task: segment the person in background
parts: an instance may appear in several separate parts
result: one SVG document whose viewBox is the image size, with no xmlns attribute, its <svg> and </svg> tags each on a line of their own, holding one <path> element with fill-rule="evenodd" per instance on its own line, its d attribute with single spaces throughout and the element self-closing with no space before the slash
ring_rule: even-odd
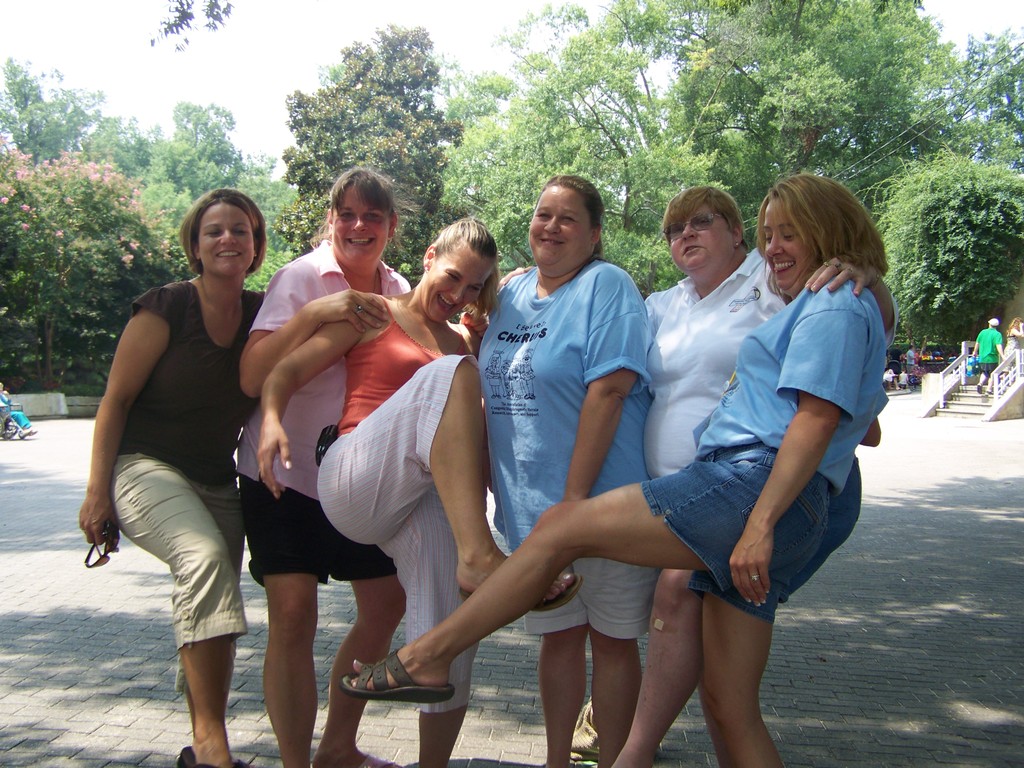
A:
<svg viewBox="0 0 1024 768">
<path fill-rule="evenodd" d="M 988 322 L 988 326 L 979 333 L 974 346 L 972 354 L 976 357 L 981 372 L 977 389 L 978 394 L 986 393 L 992 394 L 992 387 L 988 386 L 992 372 L 996 368 L 1003 357 L 1002 335 L 997 329 L 1000 322 L 998 318 L 991 318 Z"/>
<path fill-rule="evenodd" d="M 1011 356 L 1019 349 L 1024 349 L 1024 322 L 1021 317 L 1014 317 L 1011 322 L 1008 328 L 1006 342 L 1003 352 L 1004 359 Z"/>
<path fill-rule="evenodd" d="M 904 364 L 904 369 L 910 371 L 914 369 L 920 362 L 918 353 L 914 345 L 910 345 L 907 351 L 903 356 L 902 361 Z"/>
<path fill-rule="evenodd" d="M 879 308 L 869 292 L 859 299 L 845 285 L 834 292 L 802 292 L 783 310 L 751 332 L 741 347 L 734 379 L 700 435 L 696 461 L 677 473 L 579 501 L 559 503 L 544 513 L 521 547 L 444 623 L 390 656 L 381 674 L 347 678 L 345 686 L 379 698 L 403 699 L 408 691 L 443 688 L 450 662 L 459 651 L 523 613 L 565 564 L 586 555 L 646 565 L 696 570 L 691 588 L 703 592 L 704 678 L 709 714 L 720 733 L 729 765 L 778 766 L 782 763 L 761 718 L 758 691 L 770 647 L 775 607 L 817 552 L 825 532 L 829 492 L 841 492 L 853 463 L 853 450 L 867 433 L 886 400 L 879 383 L 885 360 L 886 341 Z M 884 245 L 866 210 L 841 183 L 802 173 L 772 187 L 758 217 L 759 243 L 778 286 L 801 285 L 823 262 L 834 260 L 883 275 L 886 268 Z M 621 755 L 615 765 L 632 765 Z"/>
<path fill-rule="evenodd" d="M 242 289 L 246 276 L 260 269 L 267 243 L 265 220 L 254 202 L 236 189 L 217 189 L 198 198 L 180 226 L 181 243 L 195 278 L 150 290 L 132 304 L 132 316 L 120 338 L 95 423 L 89 480 L 78 522 L 88 541 L 108 553 L 116 548 L 118 529 L 137 545 L 166 563 L 173 577 L 172 605 L 174 629 L 194 738 L 179 754 L 177 768 L 245 766 L 232 758 L 225 723 L 236 639 L 247 632 L 240 583 L 244 536 L 234 457 L 242 424 L 257 405 L 257 398 L 246 396 L 239 384 L 239 363 L 251 324 L 262 302 L 262 294 Z"/>
<path fill-rule="evenodd" d="M 278 742 L 283 768 L 308 768 L 318 707 L 318 689 L 313 651 L 318 618 L 317 586 L 331 579 L 350 581 L 357 605 L 357 619 L 339 646 L 332 667 L 327 719 L 312 762 L 315 768 L 385 768 L 394 764 L 358 750 L 357 734 L 364 703 L 336 694 L 335 680 L 358 658 L 373 658 L 385 653 L 404 611 L 405 597 L 392 562 L 378 547 L 359 544 L 342 536 L 329 522 L 318 499 L 315 448 L 322 427 L 336 422 L 347 382 L 343 360 L 319 375 L 296 393 L 283 423 L 292 447 L 291 466 L 275 465 L 274 474 L 285 490 L 276 498 L 260 480 L 257 452 L 262 417 L 257 410 L 245 425 L 239 450 L 240 489 L 250 555 L 249 573 L 266 590 L 269 630 L 263 677 L 266 706 Z M 358 167 L 343 172 L 333 186 L 319 246 L 278 270 L 268 285 L 264 305 L 254 324 L 241 360 L 242 389 L 256 398 L 273 366 L 310 337 L 324 322 L 347 321 L 358 331 L 381 326 L 387 316 L 378 294 L 395 295 L 409 291 L 408 281 L 381 262 L 383 253 L 399 224 L 394 184 L 380 172 Z"/>
<path fill-rule="evenodd" d="M 36 435 L 37 431 L 32 425 L 31 421 L 23 411 L 15 410 L 11 394 L 4 386 L 3 382 L 0 382 L 0 405 L 10 409 L 9 416 L 23 433 L 26 437 Z"/>
</svg>

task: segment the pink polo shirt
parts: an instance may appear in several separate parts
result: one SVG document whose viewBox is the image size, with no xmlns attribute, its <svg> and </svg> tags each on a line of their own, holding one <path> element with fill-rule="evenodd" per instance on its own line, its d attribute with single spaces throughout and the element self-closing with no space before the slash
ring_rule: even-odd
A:
<svg viewBox="0 0 1024 768">
<path fill-rule="evenodd" d="M 345 365 L 342 361 L 316 377 L 291 398 L 283 423 L 290 444 L 292 468 L 287 470 L 277 461 L 274 468 L 275 475 L 282 484 L 312 498 L 317 498 L 317 468 L 314 457 L 316 441 L 324 426 L 337 423 L 342 411 L 346 385 Z M 277 331 L 306 304 L 315 299 L 351 288 L 328 243 L 323 243 L 313 251 L 281 267 L 269 283 L 263 305 L 252 326 L 251 331 Z M 258 408 L 243 429 L 238 451 L 238 472 L 258 481 L 259 473 L 256 455 L 262 418 Z M 408 281 L 383 263 L 379 268 L 383 295 L 398 295 L 411 290 Z"/>
</svg>

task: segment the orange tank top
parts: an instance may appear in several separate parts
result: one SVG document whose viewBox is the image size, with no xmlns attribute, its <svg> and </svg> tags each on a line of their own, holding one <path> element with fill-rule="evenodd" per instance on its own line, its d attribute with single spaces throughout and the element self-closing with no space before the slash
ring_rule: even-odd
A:
<svg viewBox="0 0 1024 768">
<path fill-rule="evenodd" d="M 351 431 L 412 377 L 418 369 L 444 355 L 423 346 L 410 337 L 392 317 L 390 325 L 370 341 L 353 347 L 346 356 L 347 383 L 343 413 L 338 425 L 339 434 L 345 434 Z M 463 341 L 459 354 L 467 354 Z"/>
</svg>

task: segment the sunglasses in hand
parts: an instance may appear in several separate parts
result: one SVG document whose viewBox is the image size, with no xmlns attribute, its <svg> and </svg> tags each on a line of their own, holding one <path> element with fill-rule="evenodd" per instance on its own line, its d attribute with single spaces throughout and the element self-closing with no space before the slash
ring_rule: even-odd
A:
<svg viewBox="0 0 1024 768">
<path fill-rule="evenodd" d="M 116 527 L 111 521 L 107 521 L 103 526 L 102 533 L 104 541 L 102 545 L 93 544 L 90 548 L 85 559 L 84 563 L 87 568 L 92 568 L 104 565 L 109 562 L 111 554 L 118 551 L 119 537 L 119 532 Z"/>
</svg>

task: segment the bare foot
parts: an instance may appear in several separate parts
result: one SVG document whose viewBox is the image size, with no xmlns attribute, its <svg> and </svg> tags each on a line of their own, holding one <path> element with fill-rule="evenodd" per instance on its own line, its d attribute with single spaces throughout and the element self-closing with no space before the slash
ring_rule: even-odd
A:
<svg viewBox="0 0 1024 768">
<path fill-rule="evenodd" d="M 491 551 L 484 555 L 460 560 L 457 570 L 457 582 L 461 593 L 466 597 L 476 590 L 508 557 L 501 550 L 496 547 Z"/>
<path fill-rule="evenodd" d="M 543 602 L 549 602 L 558 597 L 569 589 L 573 584 L 576 577 L 574 572 L 571 566 L 559 574 L 544 595 Z"/>
</svg>

